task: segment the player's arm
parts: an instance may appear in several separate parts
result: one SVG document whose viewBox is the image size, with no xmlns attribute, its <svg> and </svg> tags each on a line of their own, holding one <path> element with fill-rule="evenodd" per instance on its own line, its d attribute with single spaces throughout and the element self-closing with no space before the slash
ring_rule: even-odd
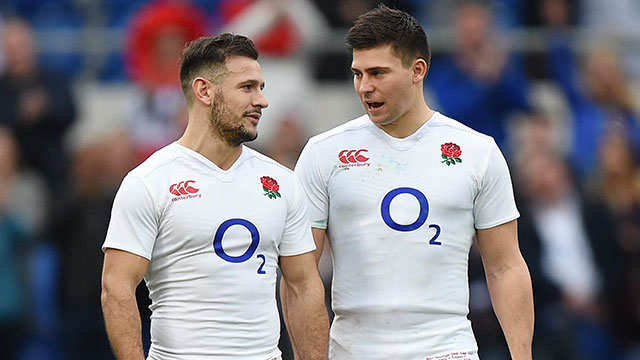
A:
<svg viewBox="0 0 640 360">
<path fill-rule="evenodd" d="M 324 245 L 326 230 L 324 229 L 312 228 L 312 232 L 314 240 L 316 246 L 316 250 L 314 251 L 316 263 L 316 266 L 318 266 L 321 257 L 323 253 L 323 249 Z M 290 330 L 290 323 L 287 302 L 287 291 L 284 280 L 280 284 L 280 295 L 284 320 L 286 328 Z M 290 340 L 294 354 L 295 358 L 299 360 L 300 356 L 293 339 L 290 334 Z"/>
<path fill-rule="evenodd" d="M 481 254 L 488 286 L 494 310 L 505 335 L 512 360 L 532 360 L 532 343 L 534 324 L 533 295 L 531 281 L 528 268 L 520 252 L 517 236 L 517 221 L 514 220 L 493 228 L 476 230 L 479 248 Z"/>
<path fill-rule="evenodd" d="M 314 228 L 312 228 L 312 233 L 316 247 L 316 249 L 314 252 L 316 259 L 316 265 L 318 265 L 320 260 L 323 253 L 326 234 L 326 229 Z"/>
<path fill-rule="evenodd" d="M 102 292 L 101 299 L 107 333 L 116 358 L 120 360 L 144 360 L 141 331 L 141 322 L 135 295 L 136 289 L 147 270 L 149 262 L 147 259 L 131 253 L 115 249 L 108 248 L 105 252 L 102 279 Z"/>
<path fill-rule="evenodd" d="M 326 360 L 328 355 L 328 340 L 329 324 L 328 315 L 324 301 L 324 287 L 318 272 L 315 252 L 310 252 L 294 256 L 280 256 L 280 267 L 282 272 L 281 293 L 284 316 L 294 350 L 297 359 L 321 359 Z"/>
</svg>

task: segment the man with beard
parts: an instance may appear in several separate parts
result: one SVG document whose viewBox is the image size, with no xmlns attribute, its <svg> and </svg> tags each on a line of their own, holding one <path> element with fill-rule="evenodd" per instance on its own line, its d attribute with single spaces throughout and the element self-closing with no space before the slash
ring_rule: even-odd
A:
<svg viewBox="0 0 640 360">
<path fill-rule="evenodd" d="M 106 328 L 117 359 L 144 359 L 139 318 L 135 301 L 135 289 L 144 276 L 151 298 L 151 346 L 147 359 L 280 359 L 281 353 L 277 346 L 280 330 L 275 297 L 276 269 L 280 266 L 287 298 L 290 333 L 304 359 L 327 359 L 328 323 L 322 284 L 315 265 L 314 244 L 306 214 L 306 199 L 300 184 L 288 169 L 242 144 L 255 139 L 262 110 L 268 106 L 262 91 L 264 86 L 256 48 L 251 40 L 245 37 L 226 33 L 218 36 L 197 39 L 187 45 L 181 56 L 180 79 L 187 103 L 189 120 L 184 134 L 178 141 L 159 150 L 126 176 L 115 198 L 109 228 L 103 247 L 105 254 L 102 284 L 102 299 Z"/>
</svg>

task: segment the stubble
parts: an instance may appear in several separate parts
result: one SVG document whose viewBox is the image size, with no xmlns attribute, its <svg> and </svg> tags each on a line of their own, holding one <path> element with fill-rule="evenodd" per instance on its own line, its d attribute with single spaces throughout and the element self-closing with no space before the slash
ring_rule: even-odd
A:
<svg viewBox="0 0 640 360">
<path fill-rule="evenodd" d="M 213 103 L 209 115 L 212 132 L 218 137 L 231 146 L 238 146 L 243 143 L 255 140 L 257 137 L 257 131 L 253 133 L 247 129 L 243 122 L 244 113 L 240 116 L 233 114 L 230 110 L 225 100 L 222 90 L 218 89 L 215 94 Z"/>
</svg>

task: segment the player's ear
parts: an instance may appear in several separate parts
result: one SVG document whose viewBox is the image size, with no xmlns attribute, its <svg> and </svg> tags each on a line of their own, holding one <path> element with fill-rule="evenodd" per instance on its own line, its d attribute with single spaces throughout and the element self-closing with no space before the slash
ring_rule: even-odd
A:
<svg viewBox="0 0 640 360">
<path fill-rule="evenodd" d="M 195 102 L 196 100 L 207 106 L 211 106 L 213 101 L 214 85 L 208 80 L 202 77 L 196 77 L 192 82 L 192 88 L 194 95 Z"/>
<path fill-rule="evenodd" d="M 420 82 L 424 80 L 426 76 L 428 70 L 428 66 L 425 60 L 420 58 L 418 58 L 414 60 L 412 67 L 412 79 L 414 83 Z"/>
</svg>

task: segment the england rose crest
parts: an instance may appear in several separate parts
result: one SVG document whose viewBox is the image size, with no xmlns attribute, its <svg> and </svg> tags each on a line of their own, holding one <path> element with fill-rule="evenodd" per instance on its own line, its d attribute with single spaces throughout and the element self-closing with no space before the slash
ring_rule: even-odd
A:
<svg viewBox="0 0 640 360">
<path fill-rule="evenodd" d="M 457 163 L 461 163 L 463 161 L 460 157 L 462 152 L 460 148 L 457 144 L 450 142 L 441 145 L 442 156 L 443 160 L 440 162 L 446 164 L 447 166 L 454 165 Z"/>
<path fill-rule="evenodd" d="M 277 198 L 282 196 L 278 193 L 279 187 L 279 186 L 276 180 L 268 176 L 264 176 L 260 178 L 264 192 L 265 191 L 264 195 L 269 197 L 271 199 Z"/>
</svg>

